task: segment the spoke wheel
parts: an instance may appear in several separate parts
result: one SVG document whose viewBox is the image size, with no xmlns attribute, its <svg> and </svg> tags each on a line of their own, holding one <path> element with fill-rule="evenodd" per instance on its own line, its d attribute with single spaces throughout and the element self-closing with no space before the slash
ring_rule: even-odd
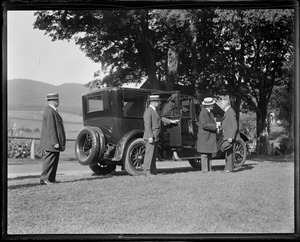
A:
<svg viewBox="0 0 300 242">
<path fill-rule="evenodd" d="M 234 166 L 237 168 L 243 166 L 246 160 L 247 152 L 246 145 L 244 141 L 240 139 L 238 141 L 237 139 L 234 145 Z"/>
<path fill-rule="evenodd" d="M 143 167 L 145 152 L 145 142 L 143 139 L 139 138 L 130 143 L 128 147 L 126 152 L 125 163 L 125 169 L 129 174 L 134 176 L 138 175 L 142 175 L 144 171 L 143 172 Z"/>
<path fill-rule="evenodd" d="M 100 145 L 98 136 L 94 129 L 91 127 L 84 127 L 79 133 L 76 140 L 75 145 L 75 154 L 78 161 L 81 165 L 88 165 L 92 164 L 93 161 L 98 159 L 99 151 L 99 147 Z"/>
</svg>

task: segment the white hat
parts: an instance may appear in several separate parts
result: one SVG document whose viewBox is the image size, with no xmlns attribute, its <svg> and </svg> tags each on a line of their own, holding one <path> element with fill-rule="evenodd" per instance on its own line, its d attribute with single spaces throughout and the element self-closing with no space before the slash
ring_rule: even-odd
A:
<svg viewBox="0 0 300 242">
<path fill-rule="evenodd" d="M 212 99 L 214 98 L 208 97 L 203 99 L 205 100 L 202 102 L 202 105 L 212 105 L 216 102 Z"/>
<path fill-rule="evenodd" d="M 47 94 L 47 101 L 56 100 L 60 99 L 59 98 L 59 94 L 57 93 L 49 93 L 51 94 Z"/>
<path fill-rule="evenodd" d="M 157 101 L 161 100 L 160 96 L 158 95 L 150 95 L 149 97 L 149 101 Z"/>
</svg>

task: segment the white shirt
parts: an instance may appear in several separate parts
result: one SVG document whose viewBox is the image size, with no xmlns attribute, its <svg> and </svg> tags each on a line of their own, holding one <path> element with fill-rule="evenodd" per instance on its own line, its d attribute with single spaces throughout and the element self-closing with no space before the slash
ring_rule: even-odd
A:
<svg viewBox="0 0 300 242">
<path fill-rule="evenodd" d="M 56 111 L 58 110 L 53 106 L 54 105 L 49 104 L 48 105 Z"/>
</svg>

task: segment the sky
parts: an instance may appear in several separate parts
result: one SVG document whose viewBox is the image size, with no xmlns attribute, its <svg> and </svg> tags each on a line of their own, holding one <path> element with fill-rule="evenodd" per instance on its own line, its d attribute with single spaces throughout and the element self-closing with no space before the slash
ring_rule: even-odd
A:
<svg viewBox="0 0 300 242">
<path fill-rule="evenodd" d="M 13 79 L 27 79 L 44 82 L 55 85 L 60 85 L 64 83 L 72 83 L 85 84 L 94 79 L 93 77 L 95 72 L 100 69 L 100 64 L 95 63 L 87 57 L 85 55 L 74 42 L 62 41 L 60 40 L 53 42 L 50 37 L 44 34 L 44 31 L 37 29 L 33 29 L 33 24 L 35 20 L 34 11 L 7 11 L 7 70 L 8 80 Z"/>
</svg>

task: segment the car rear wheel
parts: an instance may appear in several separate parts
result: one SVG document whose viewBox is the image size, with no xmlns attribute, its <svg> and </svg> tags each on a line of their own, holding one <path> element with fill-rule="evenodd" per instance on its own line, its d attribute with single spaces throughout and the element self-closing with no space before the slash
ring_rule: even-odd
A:
<svg viewBox="0 0 300 242">
<path fill-rule="evenodd" d="M 237 139 L 234 145 L 234 152 L 235 156 L 234 161 L 234 167 L 238 168 L 243 166 L 246 160 L 247 152 L 246 144 L 245 143 L 242 139 Z"/>
<path fill-rule="evenodd" d="M 105 164 L 105 162 L 97 162 L 94 164 L 89 166 L 90 168 L 95 174 L 100 175 L 105 175 L 109 174 L 115 170 L 116 169 L 116 165 L 112 164 Z"/>
<path fill-rule="evenodd" d="M 125 168 L 126 172 L 133 176 L 142 175 L 144 174 L 144 171 L 143 166 L 146 146 L 145 142 L 142 138 L 138 138 L 138 139 L 133 140 L 129 145 L 126 152 L 125 161 Z"/>
<path fill-rule="evenodd" d="M 75 145 L 75 154 L 78 161 L 81 165 L 90 165 L 94 160 L 98 160 L 99 146 L 98 134 L 96 132 L 92 127 L 87 126 L 82 129 L 79 133 L 76 140 Z"/>
<path fill-rule="evenodd" d="M 188 161 L 193 168 L 197 170 L 201 170 L 201 159 L 192 159 L 188 160 Z"/>
</svg>

